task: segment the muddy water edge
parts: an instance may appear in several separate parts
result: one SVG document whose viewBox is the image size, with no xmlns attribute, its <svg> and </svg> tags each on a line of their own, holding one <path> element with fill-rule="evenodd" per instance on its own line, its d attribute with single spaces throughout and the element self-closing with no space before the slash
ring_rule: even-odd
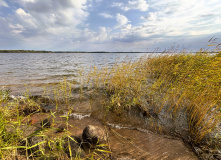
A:
<svg viewBox="0 0 221 160">
<path fill-rule="evenodd" d="M 173 122 L 170 120 L 170 116 L 163 113 L 156 114 L 153 109 L 149 106 L 149 114 L 146 113 L 135 106 L 128 110 L 124 110 L 120 113 L 117 113 L 105 107 L 105 101 L 108 99 L 102 94 L 93 94 L 88 91 L 86 91 L 84 95 L 75 92 L 73 97 L 68 99 L 68 103 L 64 100 L 59 100 L 59 104 L 56 104 L 53 96 L 32 95 L 30 98 L 41 104 L 45 111 L 44 113 L 35 113 L 30 115 L 27 121 L 34 121 L 33 125 L 29 125 L 26 129 L 24 135 L 29 135 L 36 131 L 36 127 L 40 128 L 41 122 L 45 119 L 49 119 L 52 124 L 53 128 L 58 128 L 61 126 L 66 126 L 65 129 L 69 134 L 80 137 L 84 129 L 88 125 L 94 125 L 105 129 L 108 136 L 108 149 L 111 153 L 103 159 L 140 159 L 144 160 L 161 159 L 169 160 L 174 159 L 186 160 L 187 159 L 199 159 L 199 158 L 193 147 L 186 127 L 188 127 L 184 121 Z M 62 136 L 63 132 L 56 133 L 52 132 L 58 136 Z M 208 157 L 204 156 L 204 159 L 210 159 L 209 154 Z M 185 118 L 185 115 L 180 114 Z"/>
</svg>

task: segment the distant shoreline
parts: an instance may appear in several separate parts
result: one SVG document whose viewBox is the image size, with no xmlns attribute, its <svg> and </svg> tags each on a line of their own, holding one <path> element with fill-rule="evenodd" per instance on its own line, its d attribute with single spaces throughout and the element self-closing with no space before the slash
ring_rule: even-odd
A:
<svg viewBox="0 0 221 160">
<path fill-rule="evenodd" d="M 100 51 L 53 51 L 37 50 L 0 50 L 0 53 L 174 53 L 172 52 L 165 51 L 159 52 L 160 51 L 155 52 L 157 51 L 147 52 L 143 52 L 127 51 L 120 51 L 122 52 L 118 51 L 116 52 Z M 202 51 L 201 53 L 218 53 L 220 52 L 209 51 L 211 52 L 205 51 L 206 52 Z M 198 52 L 185 52 L 188 53 L 200 53 Z"/>
<path fill-rule="evenodd" d="M 154 53 L 152 52 L 134 52 L 136 51 L 132 52 L 115 52 L 99 51 L 53 51 L 37 50 L 0 50 L 0 53 Z M 156 53 L 163 53 L 161 52 L 153 52 Z"/>
</svg>

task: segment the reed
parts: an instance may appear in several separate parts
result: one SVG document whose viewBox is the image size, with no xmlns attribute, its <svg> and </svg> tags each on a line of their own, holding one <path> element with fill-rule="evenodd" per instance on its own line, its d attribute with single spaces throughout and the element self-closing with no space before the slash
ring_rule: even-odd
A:
<svg viewBox="0 0 221 160">
<path fill-rule="evenodd" d="M 200 50 L 200 52 L 192 54 L 181 53 L 177 54 L 172 54 L 152 55 L 148 57 L 143 57 L 135 62 L 131 62 L 116 64 L 111 68 L 103 68 L 99 71 L 96 67 L 89 75 L 89 86 L 96 86 L 95 89 L 102 92 L 109 97 L 107 102 L 105 103 L 107 108 L 119 113 L 125 109 L 129 109 L 133 106 L 137 106 L 144 110 L 146 109 L 145 104 L 147 100 L 155 107 L 155 111 L 159 113 L 166 105 L 170 106 L 167 110 L 167 112 L 172 112 L 175 118 L 177 114 L 183 109 L 188 115 L 189 131 L 194 138 L 195 143 L 199 142 L 209 133 L 216 129 L 218 122 L 220 122 L 221 114 L 221 92 L 220 88 L 221 84 L 221 58 L 220 54 L 211 54 L 204 51 L 203 54 Z"/>
<path fill-rule="evenodd" d="M 221 97 L 220 87 L 221 85 L 221 59 L 220 54 L 215 55 L 211 55 L 208 53 L 199 53 L 193 54 L 189 54 L 185 55 L 183 54 L 168 56 L 163 56 L 156 59 L 151 59 L 149 62 L 151 77 L 156 80 L 153 85 L 155 90 L 151 93 L 156 97 L 160 96 L 156 93 L 164 92 L 163 96 L 164 102 L 171 104 L 170 110 L 171 110 L 175 113 L 182 109 L 185 109 L 189 116 L 189 130 L 195 138 L 196 142 L 200 141 L 204 136 L 213 130 L 220 121 L 221 115 L 220 111 L 221 105 L 220 97 Z"/>
</svg>

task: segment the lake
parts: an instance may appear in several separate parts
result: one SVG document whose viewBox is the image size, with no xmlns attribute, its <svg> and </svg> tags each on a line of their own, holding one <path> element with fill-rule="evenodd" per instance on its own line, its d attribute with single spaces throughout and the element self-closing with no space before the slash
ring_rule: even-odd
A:
<svg viewBox="0 0 221 160">
<path fill-rule="evenodd" d="M 148 54 L 149 53 L 0 53 L 0 88 L 5 87 L 9 89 L 14 93 L 19 93 L 26 90 L 26 86 L 30 87 L 32 91 L 39 92 L 43 90 L 43 86 L 49 84 L 54 84 L 58 83 L 62 81 L 64 77 L 68 80 L 77 80 L 77 76 L 80 70 L 86 71 L 91 69 L 92 67 L 96 66 L 100 68 L 107 66 L 112 66 L 116 62 L 120 62 L 133 61 L 138 59 Z"/>
</svg>

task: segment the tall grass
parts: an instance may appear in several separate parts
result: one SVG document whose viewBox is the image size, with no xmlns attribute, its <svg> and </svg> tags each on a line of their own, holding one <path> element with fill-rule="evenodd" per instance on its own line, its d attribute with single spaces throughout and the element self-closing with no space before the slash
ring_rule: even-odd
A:
<svg viewBox="0 0 221 160">
<path fill-rule="evenodd" d="M 185 109 L 189 116 L 189 130 L 195 137 L 195 141 L 199 141 L 207 134 L 213 130 L 220 121 L 221 115 L 220 108 L 221 110 L 221 88 L 220 90 L 221 82 L 221 58 L 220 54 L 216 55 L 211 55 L 207 53 L 195 53 L 197 54 L 178 55 L 168 56 L 164 56 L 149 60 L 148 65 L 150 66 L 151 78 L 155 79 L 152 89 L 154 89 L 153 93 L 152 93 L 155 97 L 159 96 L 157 93 L 163 92 L 163 103 L 169 103 L 171 107 L 169 109 L 175 113 L 181 109 Z"/>
<path fill-rule="evenodd" d="M 221 117 L 221 88 L 220 90 L 221 82 L 221 58 L 220 53 L 214 55 L 204 52 L 186 54 L 182 53 L 178 54 L 164 54 L 159 56 L 153 55 L 149 57 L 144 57 L 136 62 L 132 62 L 117 64 L 113 67 L 109 69 L 105 68 L 98 70 L 97 69 L 93 70 L 89 76 L 90 86 L 95 86 L 109 97 L 109 101 L 106 106 L 110 109 L 118 113 L 119 113 L 124 109 L 129 109 L 133 106 L 136 106 L 146 110 L 145 101 L 147 101 L 155 107 L 155 111 L 159 113 L 166 105 L 170 106 L 167 110 L 167 112 L 172 112 L 175 118 L 177 113 L 183 110 L 188 114 L 189 131 L 193 136 L 195 142 L 200 142 L 203 137 L 214 130 Z"/>
</svg>

